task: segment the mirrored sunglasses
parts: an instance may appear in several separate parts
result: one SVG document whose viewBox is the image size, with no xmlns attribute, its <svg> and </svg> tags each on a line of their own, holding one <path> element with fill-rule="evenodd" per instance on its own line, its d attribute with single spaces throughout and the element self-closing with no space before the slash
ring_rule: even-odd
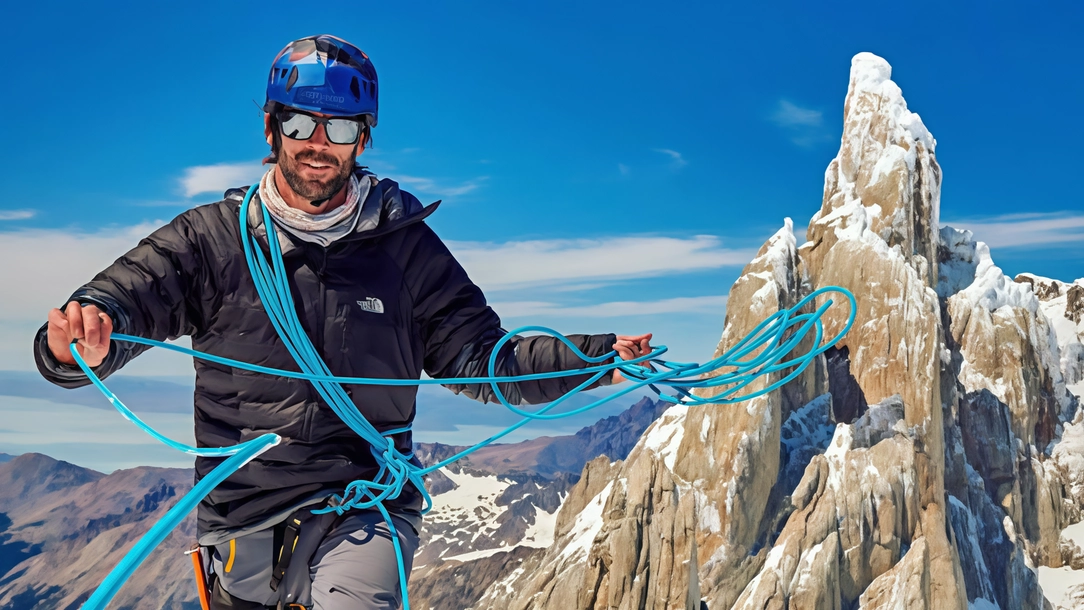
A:
<svg viewBox="0 0 1084 610">
<path fill-rule="evenodd" d="M 357 142 L 361 131 L 361 124 L 357 120 L 338 117 L 318 117 L 294 111 L 282 111 L 278 115 L 282 135 L 295 140 L 306 140 L 311 138 L 318 124 L 323 124 L 328 141 L 335 144 L 353 144 Z"/>
</svg>

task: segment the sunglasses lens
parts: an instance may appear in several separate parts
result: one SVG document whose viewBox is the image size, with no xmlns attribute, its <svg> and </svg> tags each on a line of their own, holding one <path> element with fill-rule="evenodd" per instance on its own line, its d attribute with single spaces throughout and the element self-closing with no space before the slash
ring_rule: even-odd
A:
<svg viewBox="0 0 1084 610">
<path fill-rule="evenodd" d="M 281 130 L 283 135 L 289 138 L 299 140 L 305 140 L 311 137 L 317 124 L 314 117 L 302 114 L 289 112 L 285 112 L 280 115 Z"/>
<path fill-rule="evenodd" d="M 330 142 L 337 144 L 352 144 L 357 141 L 360 131 L 360 125 L 357 121 L 348 119 L 329 119 L 325 125 L 327 137 Z"/>
</svg>

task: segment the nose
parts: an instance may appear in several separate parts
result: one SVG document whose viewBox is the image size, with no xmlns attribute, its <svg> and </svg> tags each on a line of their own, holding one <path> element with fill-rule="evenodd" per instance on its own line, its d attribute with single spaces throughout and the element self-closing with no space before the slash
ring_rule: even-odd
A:
<svg viewBox="0 0 1084 610">
<path fill-rule="evenodd" d="M 307 143 L 314 147 L 321 148 L 330 148 L 330 143 L 326 136 L 325 126 L 322 124 L 317 124 L 311 137 L 307 141 Z"/>
</svg>

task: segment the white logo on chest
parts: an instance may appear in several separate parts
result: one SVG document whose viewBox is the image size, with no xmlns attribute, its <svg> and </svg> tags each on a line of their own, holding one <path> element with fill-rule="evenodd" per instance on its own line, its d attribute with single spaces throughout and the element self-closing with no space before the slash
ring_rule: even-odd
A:
<svg viewBox="0 0 1084 610">
<path fill-rule="evenodd" d="M 384 313 L 384 306 L 382 302 L 379 298 L 371 297 L 367 297 L 366 299 L 357 301 L 357 303 L 363 311 L 380 314 Z"/>
</svg>

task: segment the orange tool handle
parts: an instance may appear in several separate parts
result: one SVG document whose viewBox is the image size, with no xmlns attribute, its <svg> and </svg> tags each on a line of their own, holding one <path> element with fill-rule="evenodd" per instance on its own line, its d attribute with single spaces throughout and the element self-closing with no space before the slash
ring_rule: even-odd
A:
<svg viewBox="0 0 1084 610">
<path fill-rule="evenodd" d="M 199 599 L 202 610 L 210 610 L 209 590 L 203 568 L 201 557 L 201 549 L 197 548 L 187 552 L 192 560 Z"/>
</svg>

